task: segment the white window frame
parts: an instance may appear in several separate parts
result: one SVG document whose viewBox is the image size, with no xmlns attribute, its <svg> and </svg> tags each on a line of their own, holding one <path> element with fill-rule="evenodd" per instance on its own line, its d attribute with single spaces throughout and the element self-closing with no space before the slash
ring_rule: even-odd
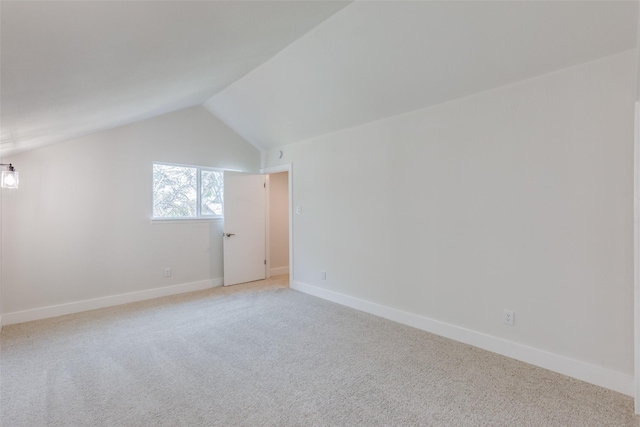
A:
<svg viewBox="0 0 640 427">
<path fill-rule="evenodd" d="M 208 171 L 215 171 L 224 173 L 225 169 L 210 167 L 164 162 L 160 162 L 152 161 L 151 190 L 152 195 L 151 202 L 151 221 L 173 221 L 182 222 L 186 221 L 219 220 L 223 220 L 223 215 L 202 215 L 201 208 L 201 204 L 202 200 L 201 195 L 201 180 L 202 178 L 201 173 L 203 170 Z M 196 205 L 196 216 L 192 217 L 157 217 L 153 216 L 154 211 L 153 182 L 153 165 L 160 165 L 190 168 L 195 168 L 197 177 L 196 194 L 197 194 Z M 223 200 L 223 206 L 224 204 L 224 198 Z"/>
</svg>

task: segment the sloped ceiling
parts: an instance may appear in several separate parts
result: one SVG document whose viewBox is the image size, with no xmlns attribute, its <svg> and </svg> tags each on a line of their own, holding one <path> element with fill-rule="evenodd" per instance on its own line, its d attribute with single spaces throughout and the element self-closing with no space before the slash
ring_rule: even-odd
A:
<svg viewBox="0 0 640 427">
<path fill-rule="evenodd" d="M 349 2 L 309 1 L 42 1 L 3 1 L 0 5 L 0 147 L 2 156 L 121 125 L 174 110 L 200 104 L 268 59 L 344 6 Z"/>
<path fill-rule="evenodd" d="M 114 127 L 189 106 L 203 104 L 260 150 L 274 147 L 450 100 L 633 48 L 637 40 L 638 1 L 360 1 L 354 2 L 304 1 L 0 1 L 0 155 L 6 155 Z"/>
<path fill-rule="evenodd" d="M 328 19 L 268 61 L 208 100 L 204 105 L 256 147 L 267 149 L 443 102 L 634 48 L 637 38 L 638 2 L 587 1 L 439 2 L 390 2 L 354 2 Z"/>
</svg>

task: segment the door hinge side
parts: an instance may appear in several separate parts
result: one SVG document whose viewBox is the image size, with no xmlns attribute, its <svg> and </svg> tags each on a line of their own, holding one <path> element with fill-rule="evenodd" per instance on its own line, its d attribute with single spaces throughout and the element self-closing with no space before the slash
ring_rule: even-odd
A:
<svg viewBox="0 0 640 427">
<path fill-rule="evenodd" d="M 264 265 L 266 265 L 266 258 L 264 261 Z"/>
<path fill-rule="evenodd" d="M 263 187 L 266 188 L 266 183 L 263 183 Z"/>
</svg>

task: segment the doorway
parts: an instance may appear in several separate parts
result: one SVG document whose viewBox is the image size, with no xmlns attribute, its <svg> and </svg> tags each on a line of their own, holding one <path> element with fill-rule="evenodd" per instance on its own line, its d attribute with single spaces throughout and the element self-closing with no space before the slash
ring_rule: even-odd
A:
<svg viewBox="0 0 640 427">
<path fill-rule="evenodd" d="M 289 285 L 294 278 L 294 248 L 293 205 L 293 165 L 291 163 L 282 165 L 261 169 L 261 173 L 268 175 L 269 184 L 276 181 L 280 196 L 277 200 L 279 215 L 282 215 L 286 211 L 286 226 L 288 230 L 286 234 L 282 233 L 282 220 L 276 228 L 278 235 L 276 241 L 276 245 L 280 245 L 279 252 L 276 258 L 271 256 L 271 248 L 274 236 L 271 231 L 271 220 L 270 216 L 271 206 L 271 200 L 268 196 L 267 217 L 267 237 L 266 241 L 267 259 L 267 278 L 280 274 L 288 274 Z M 282 261 L 283 247 L 282 241 L 283 235 L 288 240 L 286 255 L 288 262 Z M 286 205 L 282 198 L 283 191 L 282 186 L 283 182 L 286 182 Z M 271 178 L 279 175 L 274 179 Z"/>
<path fill-rule="evenodd" d="M 225 190 L 223 244 L 224 282 L 225 286 L 267 279 L 274 277 L 289 284 L 293 274 L 293 254 L 292 199 L 292 181 L 291 164 L 260 171 L 260 175 L 232 172 L 224 172 Z"/>
<path fill-rule="evenodd" d="M 289 275 L 289 202 L 288 173 L 287 171 L 268 174 L 266 180 L 267 183 L 266 206 L 266 277 Z"/>
</svg>

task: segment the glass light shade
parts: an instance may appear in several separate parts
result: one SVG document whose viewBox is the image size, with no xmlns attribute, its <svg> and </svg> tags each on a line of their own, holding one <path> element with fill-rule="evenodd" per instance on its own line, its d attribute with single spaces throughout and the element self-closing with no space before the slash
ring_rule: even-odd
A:
<svg viewBox="0 0 640 427">
<path fill-rule="evenodd" d="M 6 188 L 13 189 L 17 189 L 19 181 L 19 176 L 18 172 L 12 171 L 2 171 L 0 182 L 1 187 Z"/>
</svg>

